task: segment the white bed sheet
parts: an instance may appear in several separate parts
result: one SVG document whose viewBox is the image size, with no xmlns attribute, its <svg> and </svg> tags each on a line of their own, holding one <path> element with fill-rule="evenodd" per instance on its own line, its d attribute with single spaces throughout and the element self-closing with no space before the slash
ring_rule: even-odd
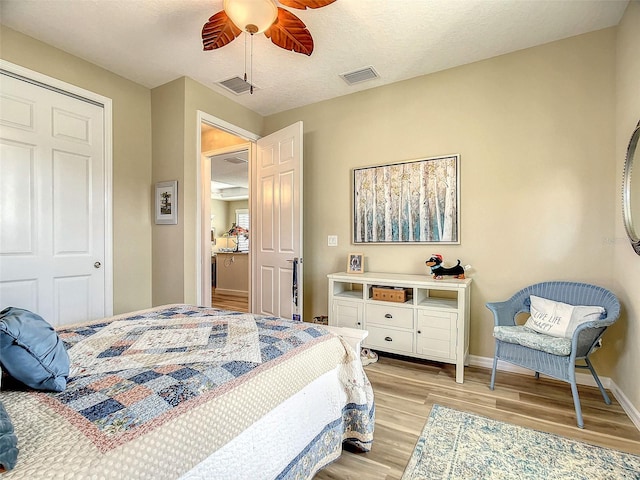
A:
<svg viewBox="0 0 640 480">
<path fill-rule="evenodd" d="M 236 480 L 240 479 L 263 480 L 271 480 L 284 470 L 295 457 L 291 457 L 291 452 L 301 452 L 324 428 L 328 424 L 340 417 L 347 400 L 347 396 L 338 378 L 337 369 L 326 373 L 278 406 L 194 468 L 180 478 L 184 480 L 212 479 L 219 480 Z M 335 457 L 327 460 L 332 461 L 341 454 L 339 450 Z"/>
</svg>

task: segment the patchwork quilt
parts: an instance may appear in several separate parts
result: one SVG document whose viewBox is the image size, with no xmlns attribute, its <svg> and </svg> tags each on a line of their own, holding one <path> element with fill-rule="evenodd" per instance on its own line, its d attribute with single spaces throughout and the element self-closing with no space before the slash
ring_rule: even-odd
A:
<svg viewBox="0 0 640 480">
<path fill-rule="evenodd" d="M 347 399 L 340 416 L 330 424 L 301 452 L 292 452 L 292 462 L 277 478 L 309 478 L 335 456 L 344 440 L 364 451 L 370 450 L 374 425 L 374 405 L 371 387 L 352 350 L 341 340 L 315 324 L 285 321 L 279 318 L 184 305 L 172 305 L 114 317 L 101 321 L 58 330 L 71 358 L 71 371 L 66 391 L 59 393 L 4 391 L 2 400 L 15 426 L 20 452 L 16 468 L 2 478 L 42 478 L 45 471 L 52 477 L 159 478 L 177 478 L 190 470 L 278 405 L 327 372 L 336 368 Z"/>
</svg>

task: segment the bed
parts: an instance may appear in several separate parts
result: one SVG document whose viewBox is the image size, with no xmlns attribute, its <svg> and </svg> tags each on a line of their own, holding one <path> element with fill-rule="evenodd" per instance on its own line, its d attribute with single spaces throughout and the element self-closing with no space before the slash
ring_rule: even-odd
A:
<svg viewBox="0 0 640 480">
<path fill-rule="evenodd" d="M 2 390 L 1 399 L 14 426 L 20 452 L 15 468 L 3 475 L 3 479 L 69 478 L 298 479 L 312 478 L 316 472 L 340 456 L 344 441 L 361 452 L 371 450 L 375 410 L 371 386 L 353 349 L 344 340 L 315 324 L 286 321 L 278 318 L 186 305 L 169 305 L 57 330 L 71 361 L 66 388 L 61 392 L 42 392 L 30 390 Z"/>
</svg>

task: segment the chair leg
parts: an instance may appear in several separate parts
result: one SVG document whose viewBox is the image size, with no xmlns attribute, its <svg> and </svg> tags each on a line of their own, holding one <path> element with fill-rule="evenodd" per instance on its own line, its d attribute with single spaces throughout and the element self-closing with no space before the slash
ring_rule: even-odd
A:
<svg viewBox="0 0 640 480">
<path fill-rule="evenodd" d="M 494 357 L 492 372 L 491 377 L 490 386 L 490 390 L 494 390 L 495 386 L 496 371 L 497 365 L 497 357 Z"/>
<path fill-rule="evenodd" d="M 496 346 L 496 351 L 494 356 L 493 365 L 490 384 L 490 390 L 494 390 L 495 386 L 495 382 L 497 366 L 498 356 L 498 346 Z"/>
<path fill-rule="evenodd" d="M 584 359 L 588 368 L 597 384 L 606 404 L 609 405 L 611 404 L 611 401 L 609 397 L 593 367 L 588 357 L 585 357 Z"/>
<path fill-rule="evenodd" d="M 576 383 L 575 378 L 573 378 L 570 383 L 573 397 L 577 420 L 577 426 L 580 428 L 584 428 L 584 424 L 582 414 L 580 402 L 578 394 L 578 391 Z"/>
</svg>

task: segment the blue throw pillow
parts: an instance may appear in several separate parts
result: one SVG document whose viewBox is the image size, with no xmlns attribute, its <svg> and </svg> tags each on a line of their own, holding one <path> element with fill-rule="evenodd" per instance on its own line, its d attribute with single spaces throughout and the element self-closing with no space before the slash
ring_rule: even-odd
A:
<svg viewBox="0 0 640 480">
<path fill-rule="evenodd" d="M 9 375 L 30 387 L 38 390 L 63 391 L 66 387 L 66 381 L 69 374 L 69 357 L 63 344 L 52 326 L 41 317 L 29 311 L 9 306 L 0 312 L 0 362 Z"/>
<path fill-rule="evenodd" d="M 1 401 L 0 403 L 0 473 L 13 469 L 16 464 L 19 451 L 17 444 L 18 443 L 11 420 L 5 409 Z"/>
</svg>

